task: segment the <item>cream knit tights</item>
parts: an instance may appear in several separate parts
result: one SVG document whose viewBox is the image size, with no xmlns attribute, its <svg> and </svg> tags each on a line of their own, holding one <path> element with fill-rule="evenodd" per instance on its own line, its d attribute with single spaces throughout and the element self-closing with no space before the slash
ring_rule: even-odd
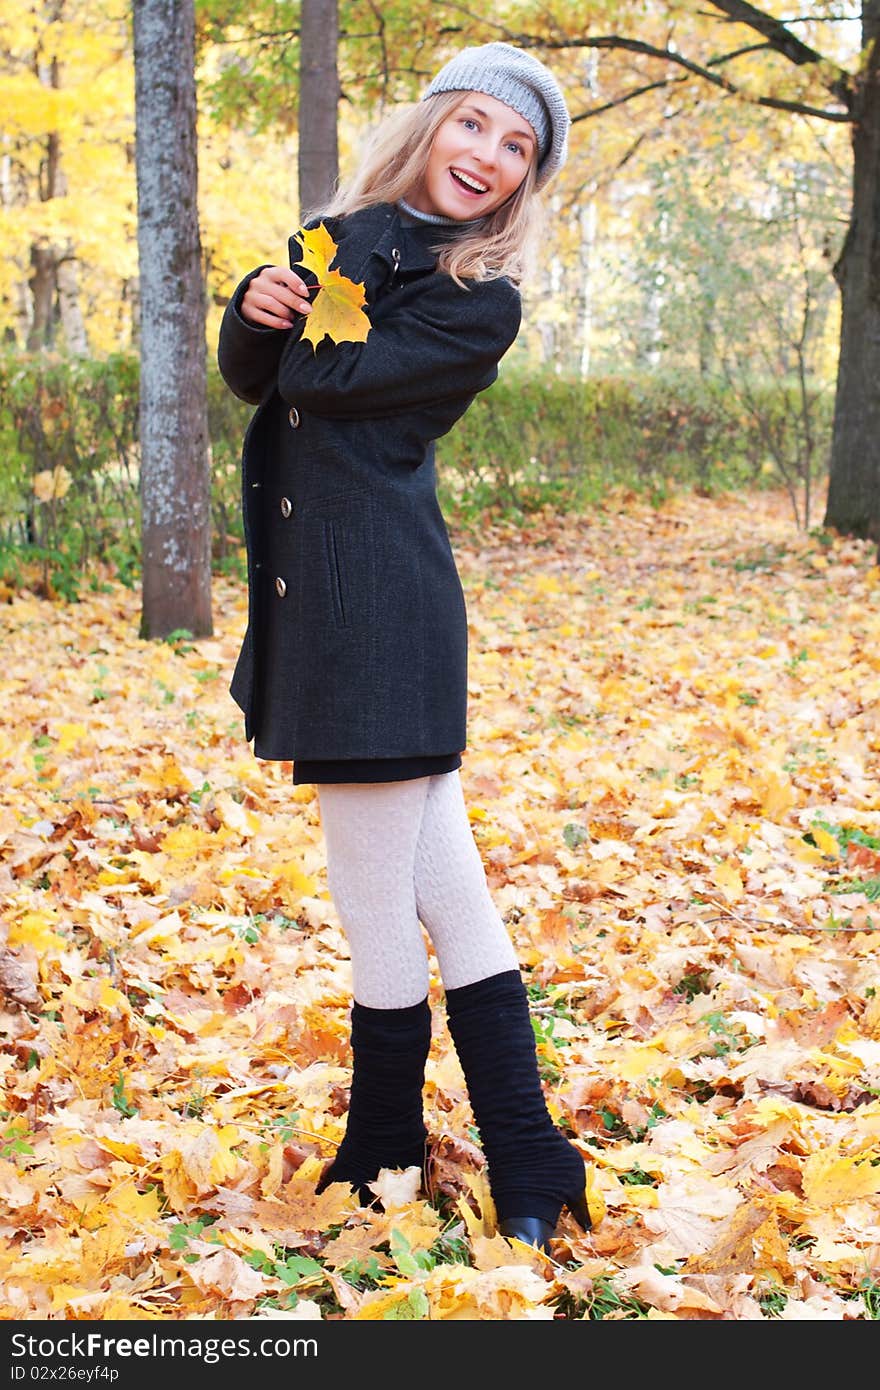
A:
<svg viewBox="0 0 880 1390">
<path fill-rule="evenodd" d="M 350 949 L 355 1001 L 370 1008 L 392 1009 L 409 1007 L 427 997 L 429 979 L 428 958 L 420 921 L 431 939 L 445 989 L 452 989 L 519 967 L 510 937 L 490 895 L 481 858 L 470 827 L 458 771 L 421 778 L 387 783 L 319 784 L 317 791 L 326 849 L 328 885 Z"/>
</svg>

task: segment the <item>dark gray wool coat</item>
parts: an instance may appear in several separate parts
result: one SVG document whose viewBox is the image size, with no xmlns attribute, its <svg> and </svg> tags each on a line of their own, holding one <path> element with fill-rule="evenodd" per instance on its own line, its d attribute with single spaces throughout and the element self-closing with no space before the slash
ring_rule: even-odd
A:
<svg viewBox="0 0 880 1390">
<path fill-rule="evenodd" d="M 496 379 L 499 360 L 517 336 L 521 316 L 520 295 L 510 280 L 468 281 L 466 290 L 437 268 L 433 246 L 449 234 L 445 225 L 404 225 L 395 206 L 385 203 L 324 223 L 340 249 L 332 266 L 365 287 L 370 328 L 366 343 L 310 343 L 301 339 L 303 316 L 287 331 L 250 326 L 240 314 L 241 297 L 255 269 L 237 288 L 223 316 L 218 353 L 221 374 L 235 395 L 258 406 L 244 438 L 242 491 L 249 583 L 249 622 L 230 688 L 258 756 L 272 760 L 386 758 L 455 753 L 466 747 L 467 677 L 467 619 L 463 593 L 436 493 L 434 443 L 461 417 L 475 396 Z M 299 267 L 300 244 L 290 238 L 291 263 L 309 284 L 316 278 Z"/>
</svg>

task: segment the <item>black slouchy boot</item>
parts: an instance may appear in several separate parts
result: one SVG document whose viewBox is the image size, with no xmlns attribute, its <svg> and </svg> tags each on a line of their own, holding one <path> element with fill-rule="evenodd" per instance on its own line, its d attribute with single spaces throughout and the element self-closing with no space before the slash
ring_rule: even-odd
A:
<svg viewBox="0 0 880 1390">
<path fill-rule="evenodd" d="M 381 1168 L 423 1167 L 427 1134 L 423 1118 L 422 1094 L 425 1066 L 431 1042 L 431 1013 L 427 998 L 414 1006 L 396 1009 L 373 1009 L 354 1002 L 351 1011 L 351 1040 L 353 1068 L 345 1136 L 332 1162 L 323 1171 L 315 1191 L 320 1194 L 330 1183 L 347 1181 L 365 1206 L 377 1200 L 366 1184 L 375 1180 Z"/>
<path fill-rule="evenodd" d="M 585 1159 L 554 1125 L 548 1112 L 538 1070 L 535 1040 L 526 991 L 519 970 L 510 970 L 446 992 L 449 1029 L 466 1079 L 470 1102 L 487 1161 L 490 1186 L 501 1233 L 546 1249 L 564 1207 L 568 1208 L 585 1231 L 591 1226 L 585 1195 Z"/>
</svg>

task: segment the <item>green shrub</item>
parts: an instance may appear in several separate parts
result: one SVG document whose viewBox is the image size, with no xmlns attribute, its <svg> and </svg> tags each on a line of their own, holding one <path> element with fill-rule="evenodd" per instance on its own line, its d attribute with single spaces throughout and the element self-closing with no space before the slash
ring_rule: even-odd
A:
<svg viewBox="0 0 880 1390">
<path fill-rule="evenodd" d="M 462 420 L 436 447 L 441 502 L 451 521 L 468 524 L 488 512 L 518 518 L 547 505 L 561 510 L 587 511 L 612 487 L 628 487 L 657 502 L 673 488 L 696 488 L 708 494 L 779 480 L 767 461 L 767 437 L 797 459 L 799 438 L 794 392 L 772 382 L 761 389 L 758 420 L 719 384 L 694 375 L 611 376 L 583 381 L 547 374 L 503 373 L 491 390 L 480 394 Z M 139 576 L 140 514 L 138 491 L 138 362 L 135 354 L 117 354 L 98 360 L 0 353 L 0 582 L 74 599 L 83 581 L 100 582 L 102 569 L 132 586 Z M 212 455 L 213 560 L 217 571 L 241 573 L 243 539 L 239 471 L 242 439 L 253 408 L 234 398 L 211 362 L 208 374 L 208 421 Z M 825 398 L 815 405 L 812 429 L 819 442 L 815 457 L 826 458 L 831 425 L 831 402 Z"/>
<path fill-rule="evenodd" d="M 123 558 L 137 547 L 136 495 L 137 361 L 120 353 L 100 361 L 7 355 L 0 359 L 0 571 L 7 582 L 26 568 L 25 578 L 73 597 L 79 576 L 95 559 Z"/>
<path fill-rule="evenodd" d="M 83 579 L 99 562 L 125 583 L 136 584 L 139 575 L 140 517 L 138 462 L 138 360 L 135 354 L 115 354 L 101 360 L 7 353 L 0 355 L 0 578 L 8 587 L 23 582 L 43 593 L 74 597 Z M 214 525 L 214 557 L 219 570 L 236 567 L 243 538 L 240 511 L 239 461 L 242 437 L 252 409 L 233 397 L 215 370 L 209 373 L 208 414 L 212 453 L 212 505 Z"/>
<path fill-rule="evenodd" d="M 675 488 L 695 489 L 706 495 L 781 482 L 769 452 L 764 428 L 772 421 L 774 442 L 792 459 L 799 457 L 798 388 L 769 383 L 753 391 L 760 418 L 754 418 L 725 386 L 693 374 L 624 376 L 572 381 L 550 375 L 525 377 L 511 372 L 480 397 L 437 450 L 443 506 L 464 520 L 489 510 L 520 515 L 548 504 L 562 510 L 586 511 L 612 487 L 631 488 L 657 502 Z M 831 431 L 831 401 L 823 396 L 815 405 L 812 427 L 817 439 L 816 457 L 827 458 Z"/>
</svg>

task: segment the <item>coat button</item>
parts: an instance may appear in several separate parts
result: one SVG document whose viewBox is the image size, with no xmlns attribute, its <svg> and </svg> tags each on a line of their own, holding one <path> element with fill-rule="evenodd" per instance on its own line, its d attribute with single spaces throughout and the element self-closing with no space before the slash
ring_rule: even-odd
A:
<svg viewBox="0 0 880 1390">
<path fill-rule="evenodd" d="M 275 581 L 275 586 L 278 596 L 282 598 L 285 596 L 287 587 L 284 579 L 278 576 Z"/>
<path fill-rule="evenodd" d="M 280 504 L 280 509 L 284 518 L 289 518 L 293 509 L 290 499 L 286 497 L 282 497 Z"/>
<path fill-rule="evenodd" d="M 288 413 L 288 418 L 290 426 L 295 429 L 300 426 L 300 415 L 298 409 L 292 405 Z"/>
</svg>

